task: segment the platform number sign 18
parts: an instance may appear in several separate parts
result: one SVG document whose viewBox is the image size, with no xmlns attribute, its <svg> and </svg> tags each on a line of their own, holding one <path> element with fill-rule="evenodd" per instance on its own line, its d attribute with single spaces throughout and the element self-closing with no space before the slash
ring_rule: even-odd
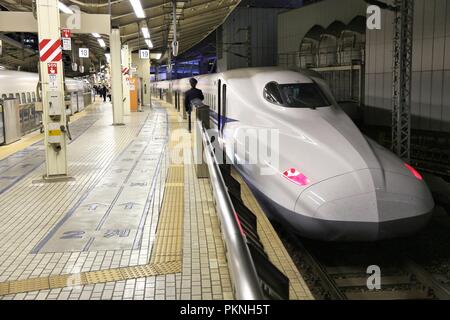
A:
<svg viewBox="0 0 450 320">
<path fill-rule="evenodd" d="M 146 49 L 143 49 L 139 50 L 139 53 L 140 59 L 149 59 L 150 55 L 150 51 Z"/>
<path fill-rule="evenodd" d="M 79 58 L 88 58 L 89 56 L 89 48 L 79 48 Z"/>
</svg>

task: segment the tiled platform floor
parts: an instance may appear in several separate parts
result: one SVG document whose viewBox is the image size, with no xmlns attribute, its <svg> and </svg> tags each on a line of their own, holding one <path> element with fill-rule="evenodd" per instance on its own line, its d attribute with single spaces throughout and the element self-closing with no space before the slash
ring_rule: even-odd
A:
<svg viewBox="0 0 450 320">
<path fill-rule="evenodd" d="M 69 146 L 69 168 L 76 181 L 53 183 L 36 183 L 44 172 L 42 143 L 38 142 L 0 161 L 0 235 L 0 299 L 233 299 L 232 290 L 221 237 L 208 179 L 196 179 L 193 165 L 172 163 L 171 152 L 183 136 L 188 139 L 186 124 L 169 104 L 155 102 L 152 109 L 126 116 L 126 126 L 112 127 L 111 104 L 97 104 L 87 109 L 86 114 L 72 125 L 72 134 L 77 137 Z M 291 293 L 293 298 L 307 299 L 310 295 L 301 278 L 283 254 L 279 254 L 277 260 L 291 276 L 296 277 Z M 271 242 L 268 226 L 262 228 Z M 247 193 L 244 198 L 252 199 Z"/>
<path fill-rule="evenodd" d="M 184 195 L 182 232 L 178 232 L 181 264 L 176 273 L 162 275 L 139 277 L 139 273 L 130 276 L 129 272 L 148 264 L 158 230 L 158 220 L 163 197 L 166 176 L 171 164 L 165 147 L 168 135 L 167 128 L 185 127 L 173 110 L 155 107 L 142 113 L 134 113 L 126 118 L 126 126 L 120 127 L 111 126 L 111 105 L 105 104 L 88 109 L 86 116 L 72 124 L 73 131 L 80 130 L 78 138 L 69 145 L 69 160 L 70 172 L 77 180 L 69 182 L 48 184 L 35 182 L 43 175 L 44 165 L 35 160 L 33 168 L 19 164 L 29 159 L 44 159 L 39 142 L 5 159 L 5 163 L 15 168 L 20 179 L 8 179 L 11 183 L 0 197 L 0 229 L 2 236 L 0 247 L 0 292 L 13 288 L 19 293 L 2 295 L 2 299 L 215 299 L 232 298 L 230 279 L 225 262 L 223 245 L 218 230 L 218 222 L 211 204 L 208 182 L 195 180 L 192 166 L 184 165 Z M 51 289 L 58 275 L 66 275 L 67 286 Z M 113 275 L 118 276 L 114 270 L 121 270 L 123 280 L 103 282 Z M 42 290 L 28 291 L 38 282 L 29 279 L 40 280 Z M 138 203 L 143 194 L 152 194 L 145 204 Z M 103 280 L 94 277 L 98 269 L 107 274 Z M 130 214 L 125 221 L 119 216 L 128 210 Z M 132 243 L 124 240 L 131 234 L 135 235 Z M 134 215 L 130 211 L 143 205 Z M 18 164 L 16 158 L 24 158 Z M 131 226 L 130 231 L 123 227 Z"/>
</svg>

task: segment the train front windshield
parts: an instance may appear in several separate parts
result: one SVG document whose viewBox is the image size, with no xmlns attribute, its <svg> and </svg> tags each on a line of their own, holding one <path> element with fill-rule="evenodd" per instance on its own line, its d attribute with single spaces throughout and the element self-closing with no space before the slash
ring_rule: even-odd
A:
<svg viewBox="0 0 450 320">
<path fill-rule="evenodd" d="M 269 82 L 264 89 L 264 96 L 269 102 L 292 108 L 316 108 L 330 106 L 331 104 L 320 88 L 316 83 L 306 83 L 284 84 L 279 84 L 275 82 Z"/>
</svg>

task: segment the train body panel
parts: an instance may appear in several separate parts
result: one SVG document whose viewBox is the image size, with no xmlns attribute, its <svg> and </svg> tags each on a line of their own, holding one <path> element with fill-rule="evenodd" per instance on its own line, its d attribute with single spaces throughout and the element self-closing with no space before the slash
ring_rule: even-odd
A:
<svg viewBox="0 0 450 320">
<path fill-rule="evenodd" d="M 249 68 L 196 77 L 199 89 L 203 91 L 206 102 L 211 108 L 212 121 L 219 131 L 228 156 L 272 213 L 304 236 L 324 240 L 377 240 L 402 236 L 414 233 L 425 225 L 434 207 L 434 203 L 428 188 L 418 173 L 389 151 L 364 136 L 336 102 L 327 86 L 322 79 L 308 72 L 297 72 L 275 68 Z M 243 158 L 249 158 L 257 152 L 245 143 L 253 138 L 261 146 L 279 155 L 276 162 L 243 163 Z M 183 92 L 190 88 L 188 79 L 153 83 L 155 88 Z M 277 145 L 265 143 L 259 132 L 274 130 L 278 133 Z"/>
<path fill-rule="evenodd" d="M 13 97 L 18 98 L 21 104 L 32 103 L 38 101 L 37 92 L 37 87 L 39 78 L 37 73 L 32 73 L 19 71 L 1 70 L 0 73 L 0 98 L 8 98 Z M 71 78 L 65 78 L 65 83 L 66 104 L 71 105 L 71 114 L 83 110 L 77 106 L 81 103 L 84 109 L 85 103 L 80 101 L 77 105 L 71 104 L 70 94 L 75 93 L 79 95 L 82 100 L 84 94 L 91 92 L 89 84 L 85 81 Z M 90 102 L 90 99 L 86 100 Z M 72 100 L 73 103 L 76 100 Z"/>
</svg>

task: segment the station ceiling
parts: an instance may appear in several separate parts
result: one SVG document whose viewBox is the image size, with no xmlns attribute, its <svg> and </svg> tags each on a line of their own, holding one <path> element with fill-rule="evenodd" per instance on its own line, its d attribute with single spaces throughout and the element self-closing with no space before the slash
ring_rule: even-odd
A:
<svg viewBox="0 0 450 320">
<path fill-rule="evenodd" d="M 173 38 L 173 0 L 140 0 L 146 17 L 142 19 L 137 17 L 129 0 L 60 0 L 68 6 L 75 5 L 79 7 L 82 12 L 100 14 L 111 14 L 111 26 L 120 28 L 122 44 L 128 44 L 131 49 L 147 48 L 141 30 L 142 24 L 146 23 L 149 29 L 153 46 L 152 52 L 158 52 L 163 54 L 163 61 L 168 55 L 168 47 Z M 180 54 L 194 46 L 213 32 L 216 28 L 222 24 L 227 17 L 241 1 L 237 0 L 182 0 L 176 2 L 177 34 Z M 0 58 L 0 63 L 19 63 L 26 64 L 32 60 L 36 53 L 31 49 L 21 45 L 20 39 L 15 39 L 11 41 L 3 35 L 0 34 L 3 38 L 7 54 Z M 100 47 L 96 39 L 91 35 L 74 35 L 74 44 L 90 46 L 92 53 L 91 60 L 93 63 L 104 58 L 105 49 Z M 9 11 L 32 11 L 33 5 L 33 0 L 0 0 L 0 6 Z M 109 47 L 109 40 L 106 34 L 103 39 Z"/>
</svg>

